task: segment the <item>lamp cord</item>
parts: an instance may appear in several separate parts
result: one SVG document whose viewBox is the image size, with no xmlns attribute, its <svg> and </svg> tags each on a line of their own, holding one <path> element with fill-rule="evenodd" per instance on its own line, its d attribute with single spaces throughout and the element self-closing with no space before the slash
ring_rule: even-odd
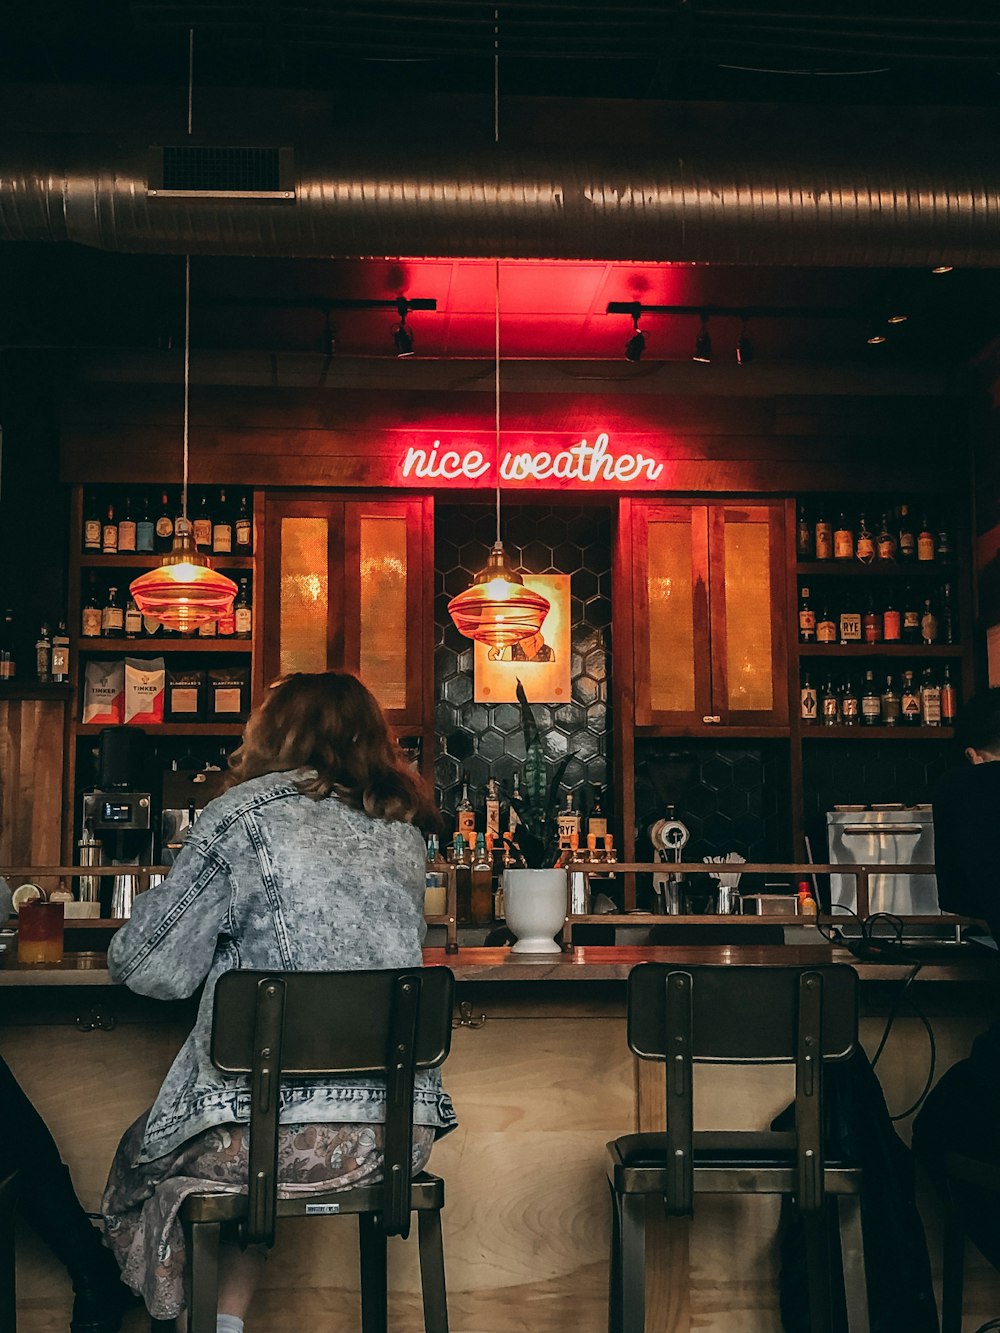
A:
<svg viewBox="0 0 1000 1333">
<path fill-rule="evenodd" d="M 186 524 L 188 516 L 189 433 L 190 330 L 190 254 L 185 254 L 184 292 L 184 351 L 183 374 L 183 455 L 181 512 Z M 187 134 L 191 136 L 193 128 L 193 87 L 194 27 L 189 29 L 187 121 Z"/>
<path fill-rule="evenodd" d="M 500 261 L 498 256 L 495 262 L 495 385 L 495 463 L 496 485 L 496 545 L 501 543 L 500 484 L 500 434 L 501 430 L 500 365 Z M 500 136 L 499 99 L 499 8 L 494 10 L 494 130 L 495 144 L 499 146 Z"/>
</svg>

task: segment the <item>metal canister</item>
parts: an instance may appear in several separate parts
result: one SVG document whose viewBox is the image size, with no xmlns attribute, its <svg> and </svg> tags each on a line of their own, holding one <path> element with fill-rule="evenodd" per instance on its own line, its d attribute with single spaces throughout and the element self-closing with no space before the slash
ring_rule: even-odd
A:
<svg viewBox="0 0 1000 1333">
<path fill-rule="evenodd" d="M 79 866 L 100 866 L 102 862 L 103 843 L 86 830 L 84 835 L 78 842 L 78 862 Z M 97 876 L 79 876 L 79 898 L 81 902 L 99 902 L 101 878 Z"/>
</svg>

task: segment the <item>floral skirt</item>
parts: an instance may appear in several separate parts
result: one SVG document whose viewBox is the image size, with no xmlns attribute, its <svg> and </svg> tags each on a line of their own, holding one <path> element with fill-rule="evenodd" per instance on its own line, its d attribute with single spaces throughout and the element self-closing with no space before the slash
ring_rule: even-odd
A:
<svg viewBox="0 0 1000 1333">
<path fill-rule="evenodd" d="M 185 1241 L 178 1215 L 183 1199 L 192 1194 L 247 1192 L 248 1136 L 246 1125 L 220 1125 L 196 1136 L 171 1153 L 150 1162 L 138 1162 L 148 1111 L 125 1132 L 113 1161 L 102 1204 L 108 1243 L 120 1265 L 124 1282 L 142 1296 L 152 1318 L 173 1319 L 184 1307 Z M 331 1123 L 280 1126 L 278 1145 L 279 1196 L 285 1198 L 325 1192 L 378 1181 L 382 1173 L 384 1128 L 381 1124 Z M 434 1128 L 416 1125 L 413 1130 L 412 1170 L 420 1171 L 429 1159 L 435 1135 Z"/>
</svg>

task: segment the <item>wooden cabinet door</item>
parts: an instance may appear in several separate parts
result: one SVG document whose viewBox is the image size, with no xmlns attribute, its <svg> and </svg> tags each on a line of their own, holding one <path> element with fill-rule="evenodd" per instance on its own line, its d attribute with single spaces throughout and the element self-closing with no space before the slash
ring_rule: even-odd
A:
<svg viewBox="0 0 1000 1333">
<path fill-rule="evenodd" d="M 787 725 L 788 717 L 787 647 L 785 599 L 784 511 L 781 504 L 739 503 L 710 507 L 709 524 L 712 713 L 721 719 L 721 725 L 758 727 Z"/>
<path fill-rule="evenodd" d="M 709 597 L 708 510 L 706 506 L 633 501 L 633 565 L 635 720 L 638 726 L 701 727 L 712 712 L 709 637 Z"/>
</svg>

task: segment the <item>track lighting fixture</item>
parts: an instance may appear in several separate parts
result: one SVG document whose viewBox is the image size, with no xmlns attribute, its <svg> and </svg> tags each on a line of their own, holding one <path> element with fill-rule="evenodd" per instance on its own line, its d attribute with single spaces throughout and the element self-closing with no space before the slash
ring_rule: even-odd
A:
<svg viewBox="0 0 1000 1333">
<path fill-rule="evenodd" d="M 755 352 L 753 343 L 748 334 L 746 319 L 742 321 L 741 331 L 735 349 L 735 358 L 738 365 L 745 366 L 753 359 Z"/>
<path fill-rule="evenodd" d="M 952 272 L 954 267 L 951 265 L 944 264 L 936 266 L 931 269 L 932 274 L 938 275 Z"/>
<path fill-rule="evenodd" d="M 887 339 L 886 334 L 879 329 L 875 329 L 870 332 L 867 338 L 867 343 L 874 346 L 886 343 Z"/>
<path fill-rule="evenodd" d="M 909 317 L 904 313 L 892 313 L 887 318 L 887 323 L 891 325 L 899 325 L 905 323 Z"/>
<path fill-rule="evenodd" d="M 400 318 L 400 322 L 393 332 L 393 341 L 397 358 L 406 358 L 414 355 L 414 344 L 413 335 L 406 325 L 406 317 L 410 307 L 408 301 L 401 297 L 397 302 L 397 310 Z"/>
<path fill-rule="evenodd" d="M 712 358 L 712 342 L 708 327 L 708 316 L 703 311 L 701 315 L 701 326 L 696 338 L 692 360 L 701 363 L 710 363 Z"/>
<path fill-rule="evenodd" d="M 632 334 L 625 344 L 625 358 L 632 363 L 640 361 L 645 349 L 645 337 L 639 327 L 639 321 L 641 313 L 641 306 L 636 302 L 631 313 L 633 328 Z"/>
</svg>

